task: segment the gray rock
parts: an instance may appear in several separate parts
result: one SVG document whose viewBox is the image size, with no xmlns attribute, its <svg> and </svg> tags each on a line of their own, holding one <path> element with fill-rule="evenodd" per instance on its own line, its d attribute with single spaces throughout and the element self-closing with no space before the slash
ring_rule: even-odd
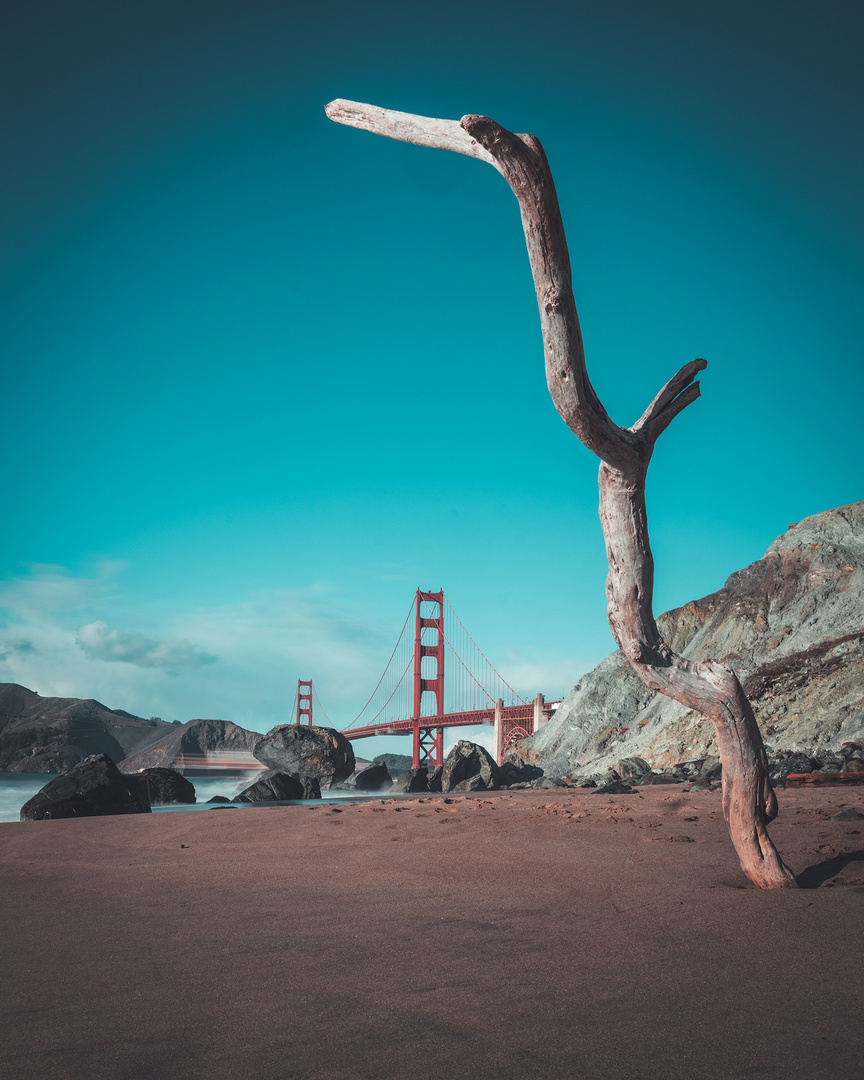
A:
<svg viewBox="0 0 864 1080">
<path fill-rule="evenodd" d="M 317 779 L 312 776 L 302 779 L 272 770 L 263 773 L 250 785 L 231 800 L 235 803 L 252 803 L 289 801 L 320 798 L 321 794 Z"/>
<path fill-rule="evenodd" d="M 591 793 L 594 794 L 621 794 L 634 792 L 635 788 L 624 783 L 618 779 L 610 779 L 605 783 L 597 786 Z"/>
<path fill-rule="evenodd" d="M 359 791 L 380 791 L 393 782 L 387 766 L 384 762 L 375 762 L 354 775 L 354 786 Z"/>
<path fill-rule="evenodd" d="M 705 759 L 700 771 L 700 777 L 705 780 L 715 782 L 720 780 L 722 776 L 722 765 L 719 756 L 710 756 Z"/>
<path fill-rule="evenodd" d="M 486 782 L 481 775 L 476 774 L 457 783 L 448 789 L 451 792 L 466 792 L 488 790 Z"/>
<path fill-rule="evenodd" d="M 714 785 L 707 779 L 699 777 L 691 782 L 689 786 L 690 791 L 709 791 L 714 789 Z"/>
<path fill-rule="evenodd" d="M 620 779 L 627 781 L 637 779 L 652 771 L 651 765 L 641 757 L 629 757 L 619 760 L 614 766 L 614 771 Z"/>
<path fill-rule="evenodd" d="M 21 821 L 29 821 L 76 817 L 85 817 L 140 813 L 151 813 L 146 783 L 134 776 L 124 776 L 106 754 L 89 756 L 49 782 L 21 808 Z"/>
<path fill-rule="evenodd" d="M 253 749 L 253 755 L 270 769 L 302 780 L 315 778 L 318 782 L 322 791 L 334 786 L 350 777 L 355 767 L 355 758 L 350 742 L 339 732 L 332 728 L 303 725 L 281 725 L 274 728 L 256 743 Z"/>
<path fill-rule="evenodd" d="M 444 764 L 441 777 L 442 792 L 449 792 L 459 784 L 477 775 L 482 779 L 484 789 L 492 789 L 502 786 L 499 768 L 488 752 L 481 746 L 465 740 L 460 740 L 451 750 Z"/>
<path fill-rule="evenodd" d="M 428 767 L 424 766 L 417 767 L 408 769 L 401 773 L 393 783 L 390 791 L 394 793 L 420 793 L 429 791 Z M 440 791 L 440 777 L 438 786 Z"/>
<path fill-rule="evenodd" d="M 442 780 L 443 766 L 438 766 L 429 774 L 428 781 L 428 791 L 434 793 L 442 791 Z"/>
</svg>

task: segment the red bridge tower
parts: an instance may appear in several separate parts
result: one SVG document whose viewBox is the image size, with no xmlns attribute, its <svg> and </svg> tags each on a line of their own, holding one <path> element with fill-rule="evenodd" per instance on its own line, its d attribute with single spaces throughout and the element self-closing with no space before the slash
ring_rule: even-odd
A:
<svg viewBox="0 0 864 1080">
<path fill-rule="evenodd" d="M 427 765 L 433 768 L 443 765 L 443 727 L 432 724 L 422 724 L 423 719 L 432 720 L 444 713 L 444 671 L 443 590 L 436 592 L 422 592 L 418 588 L 415 599 L 414 687 L 412 720 L 413 742 L 413 766 Z M 423 695 L 426 691 L 435 694 L 435 710 L 432 716 L 423 717 Z M 437 615 L 423 615 L 422 608 L 423 603 L 437 606 Z M 434 660 L 434 673 L 429 669 Z"/>
<path fill-rule="evenodd" d="M 312 711 L 312 702 L 313 684 L 311 680 L 298 680 L 297 697 L 296 724 L 301 724 L 306 717 L 306 723 L 311 726 L 313 724 Z"/>
</svg>

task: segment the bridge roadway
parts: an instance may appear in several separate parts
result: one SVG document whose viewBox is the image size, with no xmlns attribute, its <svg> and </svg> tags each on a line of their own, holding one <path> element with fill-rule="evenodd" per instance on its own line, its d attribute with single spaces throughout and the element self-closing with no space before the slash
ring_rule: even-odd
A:
<svg viewBox="0 0 864 1080">
<path fill-rule="evenodd" d="M 489 708 L 434 716 L 422 716 L 418 718 L 393 721 L 387 723 L 342 730 L 342 734 L 349 740 L 360 739 L 380 735 L 410 735 L 413 731 L 416 724 L 424 728 L 453 727 L 480 724 L 493 725 L 495 718 L 495 706 Z M 534 703 L 524 705 L 503 707 L 501 713 L 502 720 L 519 721 L 532 721 L 534 714 Z"/>
</svg>

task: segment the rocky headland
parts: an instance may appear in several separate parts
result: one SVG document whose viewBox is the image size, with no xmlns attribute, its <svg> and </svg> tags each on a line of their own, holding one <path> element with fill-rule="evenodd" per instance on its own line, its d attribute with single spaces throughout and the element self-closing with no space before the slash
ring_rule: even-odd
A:
<svg viewBox="0 0 864 1080">
<path fill-rule="evenodd" d="M 124 711 L 111 709 L 96 700 L 42 696 L 17 683 L 0 684 L 0 771 L 26 773 L 61 773 L 93 754 L 105 754 L 117 761 L 158 742 L 177 730 L 179 726 L 159 719 L 145 719 Z"/>
<path fill-rule="evenodd" d="M 744 685 L 775 767 L 796 753 L 822 767 L 855 759 L 847 745 L 864 740 L 864 501 L 807 517 L 776 539 L 762 559 L 731 575 L 721 590 L 661 615 L 657 620 L 661 634 L 674 650 L 693 660 L 717 658 L 734 669 Z M 714 758 L 717 752 L 712 725 L 672 699 L 647 689 L 618 650 L 576 684 L 548 724 L 520 744 L 518 756 L 543 768 L 548 783 L 575 775 L 602 774 L 624 759 L 641 759 L 658 772 L 688 763 L 692 766 Z"/>
</svg>

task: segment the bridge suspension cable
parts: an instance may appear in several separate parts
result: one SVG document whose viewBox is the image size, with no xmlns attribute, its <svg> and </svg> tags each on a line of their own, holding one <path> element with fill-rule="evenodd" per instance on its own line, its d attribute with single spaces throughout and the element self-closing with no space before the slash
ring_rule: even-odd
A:
<svg viewBox="0 0 864 1080">
<path fill-rule="evenodd" d="M 507 705 L 526 705 L 525 701 L 497 671 L 473 639 L 443 593 L 423 593 L 417 592 L 383 672 L 369 698 L 346 730 L 357 727 L 382 726 L 412 718 L 420 701 L 419 714 L 422 718 L 488 708 L 500 699 Z M 430 689 L 446 671 L 441 698 Z M 418 654 L 420 676 L 424 687 L 418 698 L 415 694 L 418 672 Z M 416 615 L 415 634 L 409 628 L 412 614 Z M 413 666 L 415 678 L 408 678 Z"/>
</svg>

